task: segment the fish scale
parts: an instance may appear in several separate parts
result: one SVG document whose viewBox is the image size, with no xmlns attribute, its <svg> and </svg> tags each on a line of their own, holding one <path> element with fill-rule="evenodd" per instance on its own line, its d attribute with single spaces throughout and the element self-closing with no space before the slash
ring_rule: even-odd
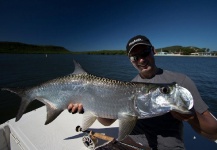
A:
<svg viewBox="0 0 217 150">
<path fill-rule="evenodd" d="M 137 82 L 125 82 L 96 76 L 86 73 L 78 63 L 74 61 L 75 69 L 73 73 L 67 76 L 57 78 L 26 90 L 18 89 L 10 89 L 6 88 L 2 89 L 18 94 L 22 99 L 21 105 L 15 120 L 17 121 L 21 118 L 27 106 L 34 100 L 38 100 L 44 103 L 47 108 L 47 119 L 45 124 L 52 122 L 64 110 L 65 110 L 70 103 L 82 103 L 85 111 L 83 115 L 82 130 L 88 129 L 95 121 L 99 117 L 113 119 L 119 119 L 119 133 L 118 140 L 122 140 L 132 131 L 137 119 L 148 118 L 161 115 L 173 110 L 184 114 L 192 112 L 188 111 L 193 107 L 193 99 L 191 93 L 186 89 L 180 86 L 175 83 L 167 84 L 135 83 Z"/>
</svg>

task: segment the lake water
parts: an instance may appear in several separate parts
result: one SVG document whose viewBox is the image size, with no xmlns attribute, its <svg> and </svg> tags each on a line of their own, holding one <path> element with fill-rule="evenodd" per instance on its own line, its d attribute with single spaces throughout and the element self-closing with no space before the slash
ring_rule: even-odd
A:
<svg viewBox="0 0 217 150">
<path fill-rule="evenodd" d="M 74 68 L 73 63 L 73 59 L 79 62 L 86 71 L 97 76 L 102 76 L 118 80 L 129 81 L 138 73 L 131 64 L 125 55 L 65 55 L 57 55 L 55 54 L 46 56 L 41 54 L 36 55 L 32 54 L 25 55 L 25 54 L 20 55 L 18 54 L 11 55 L 5 54 L 0 54 L 0 88 L 5 87 L 21 87 L 32 86 L 45 81 L 72 73 Z M 183 73 L 187 75 L 195 82 L 202 97 L 209 107 L 211 112 L 217 117 L 217 57 L 170 57 L 156 56 L 156 63 L 158 67 L 169 70 Z M 3 123 L 8 120 L 15 117 L 19 107 L 20 99 L 15 95 L 4 91 L 0 91 L 0 123 Z M 208 149 L 217 149 L 217 144 L 209 141 L 193 132 L 189 125 L 185 124 L 185 141 L 187 149 L 204 149 L 208 147 Z M 29 111 L 43 105 L 39 102 L 35 102 L 29 107 L 28 111 Z M 196 139 L 193 139 L 195 135 Z"/>
</svg>

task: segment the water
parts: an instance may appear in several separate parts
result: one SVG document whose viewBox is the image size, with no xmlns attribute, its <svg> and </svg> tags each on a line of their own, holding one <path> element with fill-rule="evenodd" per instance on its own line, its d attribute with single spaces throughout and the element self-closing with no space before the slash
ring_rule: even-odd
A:
<svg viewBox="0 0 217 150">
<path fill-rule="evenodd" d="M 15 55 L 0 54 L 0 88 L 5 87 L 25 87 L 32 86 L 45 81 L 72 73 L 74 68 L 73 63 L 73 59 L 79 62 L 86 71 L 97 76 L 101 76 L 124 81 L 130 81 L 138 73 L 131 64 L 126 56 L 122 55 L 69 55 L 54 55 L 56 54 L 46 56 L 42 54 L 35 55 L 33 54 L 23 55 L 25 54 L 20 55 L 14 54 Z M 217 117 L 217 74 L 216 76 L 217 68 L 216 66 L 217 62 L 217 57 L 156 57 L 156 64 L 161 68 L 186 74 L 195 82 L 202 97 L 209 107 L 211 112 Z M 20 99 L 15 95 L 4 91 L 0 91 L 0 123 L 3 123 L 8 120 L 15 117 L 19 107 Z M 217 149 L 217 144 L 209 141 L 195 133 L 189 125 L 185 124 L 185 141 L 187 149 L 204 149 L 208 147 L 210 149 Z M 35 102 L 29 107 L 28 111 L 29 111 L 43 105 L 39 102 Z"/>
</svg>

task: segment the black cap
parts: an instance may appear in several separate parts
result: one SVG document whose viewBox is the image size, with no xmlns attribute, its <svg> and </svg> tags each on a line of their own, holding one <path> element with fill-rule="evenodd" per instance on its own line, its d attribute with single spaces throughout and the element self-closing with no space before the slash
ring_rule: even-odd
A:
<svg viewBox="0 0 217 150">
<path fill-rule="evenodd" d="M 129 40 L 126 47 L 127 54 L 129 55 L 129 54 L 133 48 L 137 45 L 147 45 L 152 46 L 152 45 L 148 38 L 144 36 L 140 35 L 138 35 L 134 37 Z"/>
</svg>

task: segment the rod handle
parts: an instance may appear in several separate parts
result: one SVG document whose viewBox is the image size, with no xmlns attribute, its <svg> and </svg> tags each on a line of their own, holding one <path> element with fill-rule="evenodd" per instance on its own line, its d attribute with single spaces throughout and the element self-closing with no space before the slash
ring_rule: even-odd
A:
<svg viewBox="0 0 217 150">
<path fill-rule="evenodd" d="M 114 138 L 100 133 L 96 133 L 92 131 L 90 131 L 90 135 L 91 135 L 97 138 L 107 141 L 112 141 L 116 139 Z"/>
</svg>

